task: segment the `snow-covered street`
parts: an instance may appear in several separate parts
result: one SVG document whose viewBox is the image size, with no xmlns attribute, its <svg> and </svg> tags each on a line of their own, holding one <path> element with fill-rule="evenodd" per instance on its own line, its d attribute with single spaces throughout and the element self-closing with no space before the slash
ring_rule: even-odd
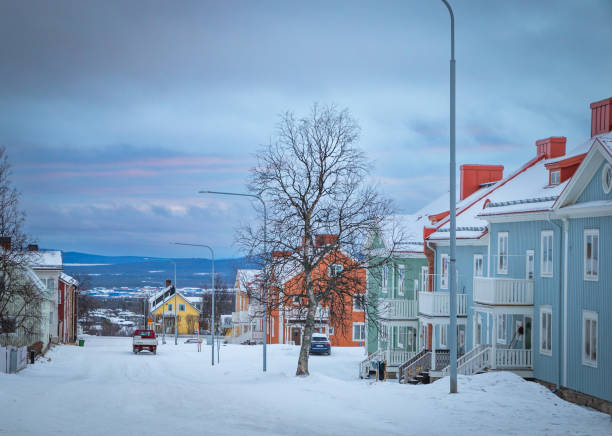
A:
<svg viewBox="0 0 612 436">
<path fill-rule="evenodd" d="M 363 350 L 334 348 L 332 356 L 312 356 L 310 360 L 311 377 L 294 378 L 298 347 L 280 345 L 268 346 L 268 372 L 264 375 L 261 370 L 261 346 L 222 346 L 219 366 L 210 366 L 210 347 L 204 346 L 202 353 L 197 353 L 195 344 L 174 344 L 172 340 L 160 347 L 157 355 L 131 353 L 131 338 L 87 337 L 85 347 L 59 346 L 47 355 L 51 360 L 29 366 L 17 375 L 0 374 L 0 435 L 160 435 L 185 434 L 245 435 L 330 434 L 336 435 L 483 434 L 561 434 L 612 435 L 612 422 L 609 416 L 561 400 L 536 383 L 527 382 L 509 373 L 492 373 L 459 379 L 460 394 L 449 396 L 447 378 L 428 386 L 400 385 L 394 381 L 379 383 L 357 379 L 357 364 L 363 357 Z"/>
</svg>

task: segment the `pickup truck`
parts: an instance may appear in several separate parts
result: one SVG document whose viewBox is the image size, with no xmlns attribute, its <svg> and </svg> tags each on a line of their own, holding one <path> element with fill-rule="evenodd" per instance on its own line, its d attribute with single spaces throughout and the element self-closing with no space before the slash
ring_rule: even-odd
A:
<svg viewBox="0 0 612 436">
<path fill-rule="evenodd" d="M 133 337 L 133 353 L 136 354 L 143 350 L 147 350 L 155 354 L 158 344 L 154 330 L 136 330 Z"/>
</svg>

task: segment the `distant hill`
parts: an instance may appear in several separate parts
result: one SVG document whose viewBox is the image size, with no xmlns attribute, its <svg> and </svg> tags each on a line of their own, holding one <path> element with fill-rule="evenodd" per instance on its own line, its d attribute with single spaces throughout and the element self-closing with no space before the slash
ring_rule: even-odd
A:
<svg viewBox="0 0 612 436">
<path fill-rule="evenodd" d="M 174 281 L 174 264 L 167 260 L 151 257 L 129 256 L 107 256 L 75 252 L 63 252 L 64 272 L 85 281 L 87 288 L 102 287 L 127 287 L 164 286 L 166 278 Z M 196 258 L 171 259 L 176 262 L 176 281 L 178 287 L 211 287 L 211 260 Z M 248 262 L 246 258 L 215 259 L 216 281 L 221 280 L 229 286 L 233 286 L 237 269 L 244 268 L 256 268 L 258 266 Z"/>
</svg>

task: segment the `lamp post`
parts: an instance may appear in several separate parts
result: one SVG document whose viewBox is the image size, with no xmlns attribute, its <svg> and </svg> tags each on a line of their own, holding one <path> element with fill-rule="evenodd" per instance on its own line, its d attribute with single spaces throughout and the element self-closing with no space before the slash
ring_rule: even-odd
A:
<svg viewBox="0 0 612 436">
<path fill-rule="evenodd" d="M 450 278 L 450 293 L 449 297 L 450 311 L 450 330 L 449 334 L 450 348 L 450 393 L 457 393 L 457 350 L 456 303 L 457 284 L 456 269 L 456 179 L 455 134 L 455 68 L 454 45 L 454 15 L 451 7 L 447 0 L 442 0 L 450 13 L 451 33 L 450 85 L 450 260 L 449 270 Z"/>
<path fill-rule="evenodd" d="M 203 247 L 209 249 L 211 253 L 212 261 L 212 301 L 211 306 L 212 310 L 211 323 L 211 342 L 212 346 L 211 350 L 212 354 L 211 359 L 211 365 L 214 366 L 214 351 L 215 329 L 215 263 L 214 250 L 209 246 L 204 244 L 200 244 L 184 243 L 175 242 L 172 244 L 186 246 Z M 219 363 L 219 349 L 217 349 L 217 363 Z"/>
<path fill-rule="evenodd" d="M 262 204 L 264 212 L 264 272 L 263 295 L 264 308 L 263 315 L 263 372 L 266 372 L 267 368 L 267 357 L 266 353 L 267 333 L 267 267 L 266 269 L 267 261 L 267 212 L 266 205 L 263 199 L 260 195 L 228 192 L 213 191 L 207 190 L 200 190 L 199 194 L 210 194 L 236 196 L 257 198 Z"/>
</svg>

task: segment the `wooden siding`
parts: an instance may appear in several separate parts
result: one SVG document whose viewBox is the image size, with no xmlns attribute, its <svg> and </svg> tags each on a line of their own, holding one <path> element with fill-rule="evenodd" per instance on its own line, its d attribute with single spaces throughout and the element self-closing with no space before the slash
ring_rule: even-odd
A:
<svg viewBox="0 0 612 436">
<path fill-rule="evenodd" d="M 492 223 L 490 240 L 491 252 L 491 277 L 526 278 L 526 250 L 533 250 L 535 255 L 534 264 L 534 317 L 532 321 L 533 337 L 533 353 L 534 376 L 539 379 L 552 383 L 559 383 L 559 360 L 562 355 L 561 345 L 559 341 L 560 303 L 559 295 L 560 291 L 562 267 L 560 263 L 562 231 L 556 226 L 547 221 Z M 552 314 L 553 338 L 552 345 L 552 357 L 539 352 L 540 337 L 540 322 L 539 315 L 541 306 L 552 306 Z M 553 277 L 541 277 L 541 233 L 544 229 L 553 231 Z M 497 270 L 498 232 L 508 232 L 508 274 L 500 274 Z M 562 227 L 562 222 L 557 220 L 555 224 Z M 512 326 L 516 318 L 513 318 Z M 509 328 L 511 323 L 507 322 Z"/>
<path fill-rule="evenodd" d="M 612 190 L 607 194 L 604 193 L 602 185 L 602 171 L 605 163 L 600 165 L 600 166 L 594 175 L 578 198 L 577 203 L 601 200 L 612 200 Z"/>
<path fill-rule="evenodd" d="M 567 327 L 567 387 L 607 400 L 612 402 L 612 267 L 612 217 L 571 219 L 569 223 L 568 246 Z M 598 312 L 598 321 L 597 368 L 582 364 L 582 337 L 583 333 L 582 318 L 583 309 Z M 599 277 L 597 281 L 585 281 L 583 256 L 584 250 L 584 231 L 588 228 L 599 228 Z M 599 171 L 592 181 L 601 191 L 601 171 Z"/>
</svg>

